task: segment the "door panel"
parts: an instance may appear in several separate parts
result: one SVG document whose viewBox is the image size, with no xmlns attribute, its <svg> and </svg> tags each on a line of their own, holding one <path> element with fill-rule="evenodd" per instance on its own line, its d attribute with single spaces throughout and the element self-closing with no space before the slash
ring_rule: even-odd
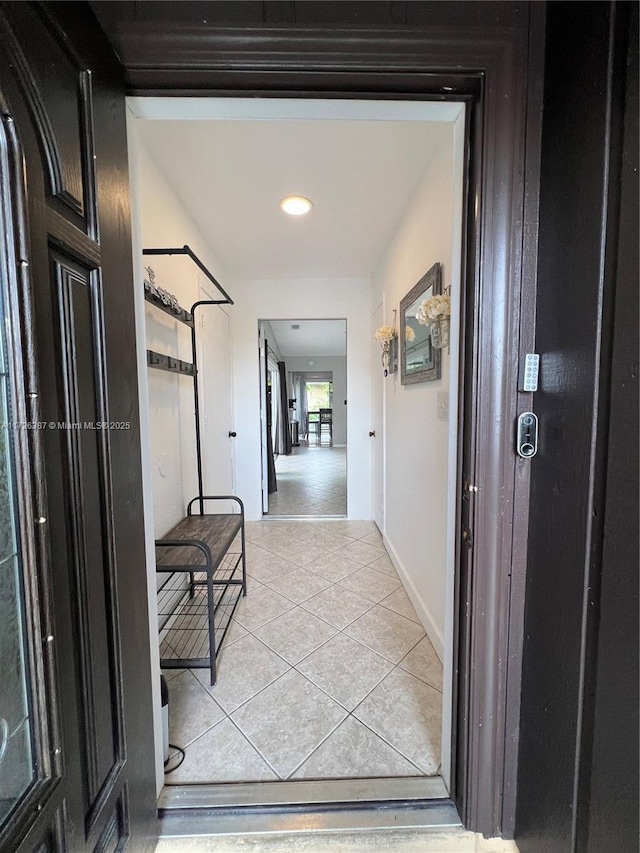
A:
<svg viewBox="0 0 640 853">
<path fill-rule="evenodd" d="M 12 340 L 13 382 L 17 403 L 22 394 L 29 421 L 39 426 L 12 438 L 23 459 L 17 475 L 25 480 L 18 514 L 26 546 L 19 573 L 26 611 L 35 614 L 26 625 L 31 663 L 27 694 L 33 706 L 32 748 L 38 773 L 0 831 L 0 850 L 35 851 L 152 850 L 155 842 L 155 782 L 140 461 L 124 101 L 118 64 L 89 10 L 82 4 L 51 5 L 55 19 L 39 4 L 8 3 L 0 6 L 0 87 L 6 124 L 14 134 L 14 184 L 2 183 L 4 207 L 8 198 L 16 215 L 11 225 L 16 257 L 5 257 L 8 280 L 24 285 L 18 303 L 25 341 Z"/>
<path fill-rule="evenodd" d="M 262 499 L 262 509 L 264 515 L 269 512 L 269 489 L 268 484 L 269 480 L 268 437 L 267 385 L 267 360 L 266 343 L 264 331 L 259 329 L 259 365 L 260 387 L 260 409 L 261 443 Z"/>
<path fill-rule="evenodd" d="M 379 361 L 378 345 L 374 343 L 372 389 L 372 400 L 373 422 L 372 429 L 375 434 L 372 438 L 372 466 L 373 518 L 380 531 L 385 533 L 384 447 L 384 408 L 383 404 L 384 386 L 384 378 L 382 369 L 377 369 Z M 383 324 L 383 308 L 382 303 L 373 314 L 372 325 L 372 333 Z"/>
<path fill-rule="evenodd" d="M 69 41 L 59 30 L 42 7 L 20 3 L 20 15 L 11 15 L 11 27 L 4 31 L 5 43 L 12 60 L 19 70 L 18 80 L 38 129 L 50 203 L 81 229 L 94 236 L 96 222 L 93 186 L 93 153 L 91 94 L 91 73 L 82 63 Z M 28 60 L 21 45 L 29 45 Z"/>
<path fill-rule="evenodd" d="M 55 252 L 52 256 L 53 283 L 59 312 L 57 317 L 61 391 L 65 425 L 63 447 L 68 488 L 67 505 L 72 537 L 72 597 L 75 605 L 76 656 L 81 688 L 79 716 L 82 722 L 84 796 L 87 813 L 95 811 L 97 797 L 118 770 L 123 758 L 122 727 L 122 702 L 119 685 L 119 663 L 114 641 L 119 635 L 118 607 L 114 595 L 114 581 L 109 539 L 111 499 L 103 490 L 101 445 L 106 433 L 97 426 L 103 423 L 104 404 L 96 387 L 97 361 L 103 357 L 95 334 L 101 325 L 94 311 L 94 296 L 99 284 L 97 275 Z"/>
<path fill-rule="evenodd" d="M 220 306 L 203 306 L 198 309 L 202 320 L 201 333 L 201 351 L 199 355 L 199 374 L 201 379 L 204 420 L 204 438 L 203 445 L 205 494 L 233 494 L 232 457 L 234 440 L 228 435 L 232 428 L 231 363 L 229 316 Z M 202 288 L 201 299 L 213 299 L 218 298 Z"/>
</svg>

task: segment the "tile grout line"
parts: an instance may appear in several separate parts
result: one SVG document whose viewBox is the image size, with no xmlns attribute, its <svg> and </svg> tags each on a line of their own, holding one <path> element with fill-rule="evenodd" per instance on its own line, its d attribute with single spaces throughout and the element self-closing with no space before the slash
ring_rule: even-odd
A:
<svg viewBox="0 0 640 853">
<path fill-rule="evenodd" d="M 181 747 L 185 752 L 189 749 L 201 738 L 206 734 L 210 732 L 226 719 L 228 715 L 227 716 L 223 709 L 219 709 L 223 711 L 224 716 L 209 727 L 192 740 L 187 743 L 182 745 Z"/>
<path fill-rule="evenodd" d="M 425 631 L 423 636 L 404 656 L 394 667 L 401 669 L 403 673 L 411 675 L 414 677 L 419 679 L 442 695 L 443 695 L 443 689 L 439 688 L 435 685 L 432 684 L 423 677 L 415 674 L 410 671 L 405 669 L 401 666 L 402 662 L 406 659 L 409 654 L 416 649 L 418 645 L 426 639 L 432 648 L 434 647 Z"/>
<path fill-rule="evenodd" d="M 294 768 L 294 769 L 291 773 L 286 776 L 283 777 L 269 761 L 259 748 L 251 739 L 248 733 L 244 732 L 239 723 L 238 723 L 233 719 L 232 719 L 230 715 L 229 718 L 249 742 L 251 745 L 265 762 L 271 767 L 278 777 L 280 780 L 285 781 L 290 778 L 291 774 L 295 772 L 298 768 L 300 765 Z M 322 742 L 334 732 L 338 727 L 346 718 L 346 716 L 341 720 L 340 720 L 334 728 L 323 738 Z M 291 668 L 288 672 L 294 671 L 299 675 L 304 678 L 306 679 L 304 680 L 311 681 L 308 679 L 300 673 L 293 667 L 291 667 Z M 280 677 L 276 679 L 269 685 L 267 686 L 271 686 L 274 684 L 283 677 L 289 673 L 283 673 Z M 348 712 L 333 699 L 331 698 L 333 697 L 327 697 L 333 700 L 332 701 L 340 707 L 340 709 L 345 711 L 348 716 Z M 308 753 L 310 754 L 306 756 L 301 763 L 304 763 L 307 759 L 311 753 Z M 262 690 L 253 697 L 251 698 L 255 698 L 255 696 L 260 695 L 258 694 L 264 691 Z M 318 747 L 313 747 L 315 748 L 311 751 L 313 752 Z M 239 709 L 235 709 L 233 713 Z M 313 684 L 313 682 L 309 683 Z M 248 700 L 246 701 L 250 701 L 252 700 Z"/>
<path fill-rule="evenodd" d="M 286 778 L 289 780 L 311 757 L 337 730 L 348 718 L 350 715 L 347 710 L 346 714 L 328 734 L 314 747 Z"/>
<path fill-rule="evenodd" d="M 297 672 L 325 694 L 329 698 L 336 703 L 350 715 L 352 715 L 352 711 L 356 709 L 379 685 L 388 675 L 390 675 L 395 667 L 392 666 L 371 688 L 362 699 L 357 702 L 353 709 L 348 709 L 337 699 L 326 691 L 322 686 L 318 684 L 310 677 L 296 669 Z M 390 663 L 386 658 L 382 658 L 388 663 Z"/>
<path fill-rule="evenodd" d="M 402 668 L 399 663 L 395 665 L 393 669 L 389 674 L 397 670 L 401 671 L 397 674 L 407 675 L 417 679 L 430 688 L 442 696 L 443 696 L 443 691 L 436 686 L 427 681 L 426 679 L 411 672 Z"/>
<path fill-rule="evenodd" d="M 235 620 L 248 632 L 253 634 L 253 630 L 258 630 L 264 627 L 274 621 L 281 616 L 285 615 L 286 613 L 295 608 L 296 605 L 284 596 L 280 596 L 283 598 L 292 605 L 292 606 L 281 612 L 275 616 L 262 623 L 254 629 L 250 629 L 239 620 L 236 615 Z M 275 592 L 274 589 L 270 591 Z"/>
<path fill-rule="evenodd" d="M 270 650 L 277 654 L 275 649 L 255 635 L 254 631 L 260 630 L 293 610 L 297 608 L 303 610 L 313 616 L 320 619 L 326 624 L 335 629 L 338 633 L 342 633 L 358 643 L 396 666 L 423 640 L 426 635 L 424 628 L 419 622 L 415 622 L 402 615 L 390 610 L 389 608 L 383 608 L 389 612 L 400 617 L 413 625 L 417 625 L 422 628 L 423 634 L 410 648 L 403 656 L 400 661 L 396 661 L 370 646 L 365 642 L 346 633 L 346 629 L 350 627 L 363 616 L 370 612 L 374 608 L 381 605 L 377 602 L 372 602 L 362 596 L 359 596 L 372 605 L 367 610 L 360 614 L 342 628 L 338 628 L 334 625 L 311 611 L 307 611 L 303 606 L 306 602 L 317 596 L 312 596 L 300 604 L 296 604 L 292 602 L 293 606 L 284 611 L 256 628 L 252 630 L 242 626 L 257 639 L 264 643 Z M 326 640 L 295 664 L 288 664 L 294 667 L 316 651 L 333 638 L 331 637 Z M 316 595 L 320 595 L 332 587 L 328 587 Z M 339 582 L 335 582 L 332 586 L 339 586 Z M 346 591 L 352 592 L 350 589 Z M 352 593 L 358 595 L 358 593 Z"/>
<path fill-rule="evenodd" d="M 358 643 L 369 650 L 377 654 L 385 660 L 390 660 L 375 650 L 371 648 L 361 641 L 345 633 L 345 629 L 351 626 L 352 624 L 371 610 L 376 606 L 377 606 L 375 602 L 371 602 L 363 597 L 359 596 L 361 598 L 365 601 L 371 605 L 368 608 L 357 616 L 352 620 L 346 624 L 343 628 L 339 628 L 314 612 L 306 610 L 303 605 L 308 601 L 317 596 L 312 596 L 300 604 L 296 605 L 273 619 L 255 629 L 255 630 L 259 630 L 274 621 L 281 616 L 287 615 L 285 613 L 290 613 L 292 609 L 298 608 L 315 617 L 319 619 L 332 628 L 338 633 L 341 633 Z M 310 652 L 303 658 L 295 664 L 290 664 L 291 666 L 295 666 L 300 663 L 320 648 L 327 643 L 337 635 L 333 635 L 333 636 L 329 638 L 318 646 L 318 647 Z M 339 586 L 337 582 L 317 594 L 318 596 L 335 586 Z M 254 636 L 266 645 L 273 651 L 277 654 L 276 650 L 274 649 L 254 634 Z M 353 593 L 354 595 L 358 595 L 357 593 Z M 393 660 L 389 662 L 394 663 Z M 254 633 L 250 631 L 249 633 Z"/>
<path fill-rule="evenodd" d="M 381 600 L 383 601 L 378 602 L 379 605 L 390 612 L 395 613 L 393 614 L 401 616 L 406 619 L 407 619 L 415 624 L 417 624 L 424 628 L 421 622 L 412 619 L 397 611 L 392 608 L 385 605 L 384 602 L 386 599 Z M 393 595 L 400 587 L 399 587 L 389 595 Z"/>
<path fill-rule="evenodd" d="M 262 687 L 231 711 L 227 712 L 220 704 L 221 710 L 229 716 L 247 704 L 265 690 L 270 687 L 296 667 L 291 664 L 267 644 L 258 637 L 252 634 L 250 634 L 255 640 L 259 642 L 270 652 L 280 659 L 288 668 L 267 684 Z"/>
<path fill-rule="evenodd" d="M 317 614 L 312 611 L 308 610 L 301 605 L 300 606 L 307 612 L 317 616 L 319 618 L 336 629 L 341 632 L 367 613 L 377 605 L 373 602 L 370 602 L 370 600 L 366 599 L 362 596 L 358 596 L 364 601 L 372 605 L 341 628 L 339 628 L 329 621 L 324 617 Z M 304 604 L 306 603 L 317 596 L 312 596 L 311 598 L 302 603 Z M 325 592 L 332 587 L 328 587 L 328 588 L 322 592 Z M 339 586 L 335 582 L 332 586 Z M 360 595 L 357 593 L 351 593 L 355 595 Z M 318 593 L 319 597 L 322 593 Z"/>
<path fill-rule="evenodd" d="M 282 776 L 275 768 L 262 752 L 258 748 L 249 737 L 230 715 L 228 718 L 232 724 L 240 734 L 249 744 L 273 772 L 277 778 L 277 779 L 282 780 Z"/>
<path fill-rule="evenodd" d="M 261 694 L 267 689 L 275 684 L 294 669 L 292 665 L 285 661 L 289 669 L 279 675 L 267 684 L 262 687 L 258 690 L 252 696 L 245 700 L 230 712 L 227 713 L 230 716 L 246 706 L 251 701 Z M 269 649 L 271 651 L 276 654 L 273 650 Z"/>
<path fill-rule="evenodd" d="M 427 774 L 415 761 L 406 755 L 386 738 L 361 719 L 352 712 L 348 715 L 365 727 L 370 732 L 378 738 L 400 756 L 406 760 L 419 771 L 419 775 L 423 777 L 428 777 L 432 774 Z"/>
</svg>

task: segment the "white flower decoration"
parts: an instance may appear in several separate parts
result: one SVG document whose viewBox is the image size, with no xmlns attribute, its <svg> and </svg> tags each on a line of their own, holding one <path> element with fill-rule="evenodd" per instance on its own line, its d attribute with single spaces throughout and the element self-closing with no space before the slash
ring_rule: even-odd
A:
<svg viewBox="0 0 640 853">
<path fill-rule="evenodd" d="M 376 331 L 375 336 L 375 340 L 379 342 L 387 342 L 391 340 L 396 337 L 396 332 L 393 326 L 382 326 Z"/>
<path fill-rule="evenodd" d="M 450 304 L 450 296 L 439 294 L 431 297 L 424 301 L 416 311 L 416 318 L 421 325 L 428 325 L 432 322 L 450 316 L 451 311 Z"/>
</svg>

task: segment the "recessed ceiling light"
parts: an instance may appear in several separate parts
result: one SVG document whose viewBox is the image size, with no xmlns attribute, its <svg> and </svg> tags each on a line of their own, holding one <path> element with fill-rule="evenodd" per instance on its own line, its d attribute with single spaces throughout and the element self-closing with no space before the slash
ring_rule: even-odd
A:
<svg viewBox="0 0 640 853">
<path fill-rule="evenodd" d="M 312 207 L 312 202 L 308 199 L 301 196 L 289 196 L 284 198 L 280 202 L 280 208 L 286 213 L 293 216 L 300 216 L 309 212 Z"/>
</svg>

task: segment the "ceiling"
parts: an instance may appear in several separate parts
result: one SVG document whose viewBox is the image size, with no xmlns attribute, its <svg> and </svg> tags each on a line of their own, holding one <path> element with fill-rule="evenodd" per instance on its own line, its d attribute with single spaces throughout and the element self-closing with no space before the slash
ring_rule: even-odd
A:
<svg viewBox="0 0 640 853">
<path fill-rule="evenodd" d="M 346 356 L 346 320 L 269 320 L 280 352 L 283 357 L 318 356 Z M 299 326 L 298 330 L 292 327 Z"/>
<path fill-rule="evenodd" d="M 137 120 L 141 140 L 205 236 L 229 279 L 249 279 L 366 277 L 373 273 L 395 232 L 436 147 L 452 140 L 452 122 L 377 120 L 214 120 L 193 118 L 189 120 Z M 315 205 L 310 213 L 302 217 L 289 217 L 277 206 L 280 199 L 289 194 L 306 195 Z M 176 235 L 177 244 L 188 241 Z"/>
</svg>

